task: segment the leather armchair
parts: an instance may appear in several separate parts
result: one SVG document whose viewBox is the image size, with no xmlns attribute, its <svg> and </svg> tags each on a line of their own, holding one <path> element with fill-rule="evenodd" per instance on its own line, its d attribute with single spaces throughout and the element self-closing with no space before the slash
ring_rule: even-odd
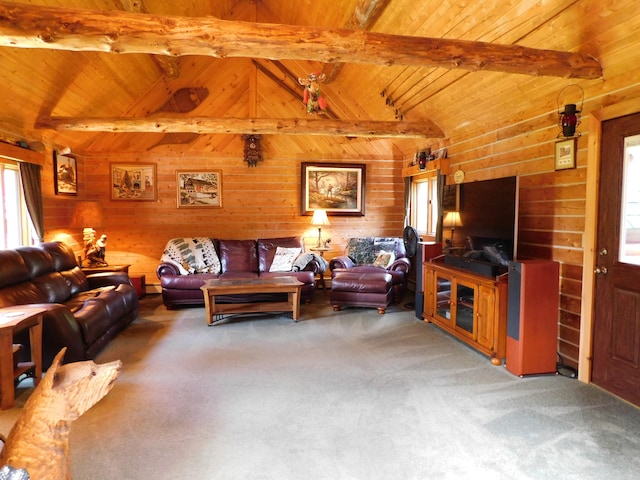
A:
<svg viewBox="0 0 640 480">
<path fill-rule="evenodd" d="M 393 287 L 393 300 L 396 304 L 401 301 L 405 290 L 411 265 L 411 261 L 407 258 L 403 238 L 360 237 L 349 239 L 347 246 L 343 255 L 333 258 L 329 263 L 329 267 L 332 273 L 332 279 L 336 272 L 345 271 L 365 274 L 385 272 L 391 275 Z M 391 264 L 384 267 L 372 265 L 381 250 L 394 253 L 395 259 Z"/>
</svg>

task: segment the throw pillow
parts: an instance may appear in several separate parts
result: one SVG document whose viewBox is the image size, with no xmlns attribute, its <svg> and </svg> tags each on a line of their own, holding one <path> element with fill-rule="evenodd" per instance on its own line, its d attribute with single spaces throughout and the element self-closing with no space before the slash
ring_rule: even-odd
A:
<svg viewBox="0 0 640 480">
<path fill-rule="evenodd" d="M 372 265 L 380 267 L 387 269 L 395 260 L 395 255 L 393 251 L 387 251 L 381 250 L 378 254 Z"/>
<path fill-rule="evenodd" d="M 293 263 L 298 256 L 301 252 L 301 248 L 295 248 L 277 247 L 274 257 L 273 261 L 269 269 L 269 272 L 287 272 L 292 270 Z"/>
</svg>

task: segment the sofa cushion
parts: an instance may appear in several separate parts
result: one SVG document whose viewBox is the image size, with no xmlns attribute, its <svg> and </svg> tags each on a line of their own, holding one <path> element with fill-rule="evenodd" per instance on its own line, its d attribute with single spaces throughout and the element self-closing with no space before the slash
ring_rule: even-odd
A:
<svg viewBox="0 0 640 480">
<path fill-rule="evenodd" d="M 27 281 L 4 287 L 0 292 L 0 307 L 6 307 L 23 304 L 43 303 L 47 303 L 46 295 L 31 281 Z"/>
<path fill-rule="evenodd" d="M 226 274 L 233 272 L 245 272 L 258 273 L 258 261 L 255 240 L 219 240 L 220 257 L 222 268 L 222 273 Z"/>
<path fill-rule="evenodd" d="M 90 298 L 83 304 L 81 308 L 74 312 L 74 316 L 78 323 L 82 332 L 85 345 L 91 345 L 108 330 L 114 323 L 110 316 L 104 301 L 97 298 Z"/>
<path fill-rule="evenodd" d="M 68 283 L 70 288 L 70 294 L 71 296 L 75 295 L 80 292 L 90 289 L 89 282 L 87 277 L 78 265 L 69 270 L 59 272 L 65 279 Z"/>
<path fill-rule="evenodd" d="M 29 271 L 21 255 L 16 250 L 0 250 L 0 288 L 10 285 L 14 285 L 29 280 Z"/>
<path fill-rule="evenodd" d="M 41 275 L 33 279 L 33 283 L 41 290 L 46 297 L 46 303 L 64 303 L 71 295 L 71 289 L 70 284 L 66 281 L 65 277 L 58 272 L 53 272 Z"/>
<path fill-rule="evenodd" d="M 301 251 L 301 247 L 288 248 L 279 246 L 276 250 L 273 260 L 269 269 L 269 272 L 291 272 L 293 264 L 296 258 L 300 255 Z"/>
<path fill-rule="evenodd" d="M 300 248 L 300 252 L 304 250 L 301 237 L 292 236 L 290 237 L 284 237 L 270 238 L 266 239 L 262 238 L 257 240 L 257 244 L 259 268 L 259 272 L 269 272 L 273 262 L 278 247 L 285 248 Z"/>
<path fill-rule="evenodd" d="M 53 259 L 49 253 L 37 247 L 20 247 L 15 250 L 22 256 L 29 273 L 30 278 L 33 279 L 42 275 L 55 271 Z"/>
<path fill-rule="evenodd" d="M 381 250 L 378 254 L 376 258 L 373 263 L 373 266 L 381 267 L 387 269 L 395 260 L 395 254 L 393 251 L 389 251 Z"/>
<path fill-rule="evenodd" d="M 55 270 L 60 272 L 73 269 L 78 267 L 75 255 L 71 247 L 67 244 L 60 242 L 44 242 L 39 246 L 44 250 L 50 254 L 52 258 Z"/>
<path fill-rule="evenodd" d="M 396 258 L 401 258 L 406 256 L 403 242 L 401 238 L 391 237 L 358 237 L 349 239 L 346 249 L 345 254 L 352 259 L 355 264 L 366 265 L 372 265 L 381 250 L 389 252 L 394 252 Z"/>
</svg>

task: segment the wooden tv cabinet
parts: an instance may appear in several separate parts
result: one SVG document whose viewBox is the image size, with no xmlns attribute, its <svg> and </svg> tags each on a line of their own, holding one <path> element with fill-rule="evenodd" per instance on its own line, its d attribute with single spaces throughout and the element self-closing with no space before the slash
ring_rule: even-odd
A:
<svg viewBox="0 0 640 480">
<path fill-rule="evenodd" d="M 508 285 L 507 274 L 496 278 L 479 275 L 469 271 L 449 266 L 441 262 L 423 262 L 424 306 L 423 319 L 429 323 L 433 323 L 465 343 L 491 358 L 492 365 L 501 365 L 505 354 L 507 319 L 507 305 Z"/>
</svg>

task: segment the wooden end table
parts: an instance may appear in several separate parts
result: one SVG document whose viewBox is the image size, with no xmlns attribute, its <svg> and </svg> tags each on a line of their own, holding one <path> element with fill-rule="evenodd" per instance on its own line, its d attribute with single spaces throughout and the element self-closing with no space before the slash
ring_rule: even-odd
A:
<svg viewBox="0 0 640 480">
<path fill-rule="evenodd" d="M 98 273 L 112 272 L 121 272 L 128 273 L 130 265 L 126 264 L 127 265 L 111 265 L 100 267 L 93 267 L 89 266 L 85 267 L 81 267 L 81 269 L 86 275 Z"/>
<path fill-rule="evenodd" d="M 321 272 L 318 276 L 319 277 L 316 281 L 316 289 L 321 287 L 326 296 L 327 292 L 325 277 L 325 272 Z M 317 252 L 320 256 L 320 257 L 324 257 L 324 252 L 329 251 L 331 248 L 323 247 L 314 247 L 309 249 L 313 252 Z"/>
<path fill-rule="evenodd" d="M 230 314 L 264 312 L 292 312 L 293 319 L 296 323 L 299 317 L 301 289 L 303 284 L 295 278 L 289 277 L 273 277 L 275 278 L 257 279 L 215 279 L 207 280 L 201 288 L 203 292 L 205 302 L 206 320 L 209 326 L 215 325 L 221 322 L 223 313 Z M 216 296 L 223 295 L 232 295 L 243 294 L 248 295 L 257 293 L 288 293 L 288 300 L 281 302 L 257 302 L 235 303 L 216 303 Z"/>
<path fill-rule="evenodd" d="M 43 314 L 47 308 L 27 305 L 19 305 L 10 307 L 0 308 L 0 409 L 7 409 L 13 407 L 15 403 L 15 379 L 33 369 L 34 375 L 34 384 L 38 385 L 42 376 L 42 328 Z M 13 338 L 15 333 L 28 327 L 31 349 L 31 361 L 19 363 L 14 369 L 13 350 Z"/>
</svg>

